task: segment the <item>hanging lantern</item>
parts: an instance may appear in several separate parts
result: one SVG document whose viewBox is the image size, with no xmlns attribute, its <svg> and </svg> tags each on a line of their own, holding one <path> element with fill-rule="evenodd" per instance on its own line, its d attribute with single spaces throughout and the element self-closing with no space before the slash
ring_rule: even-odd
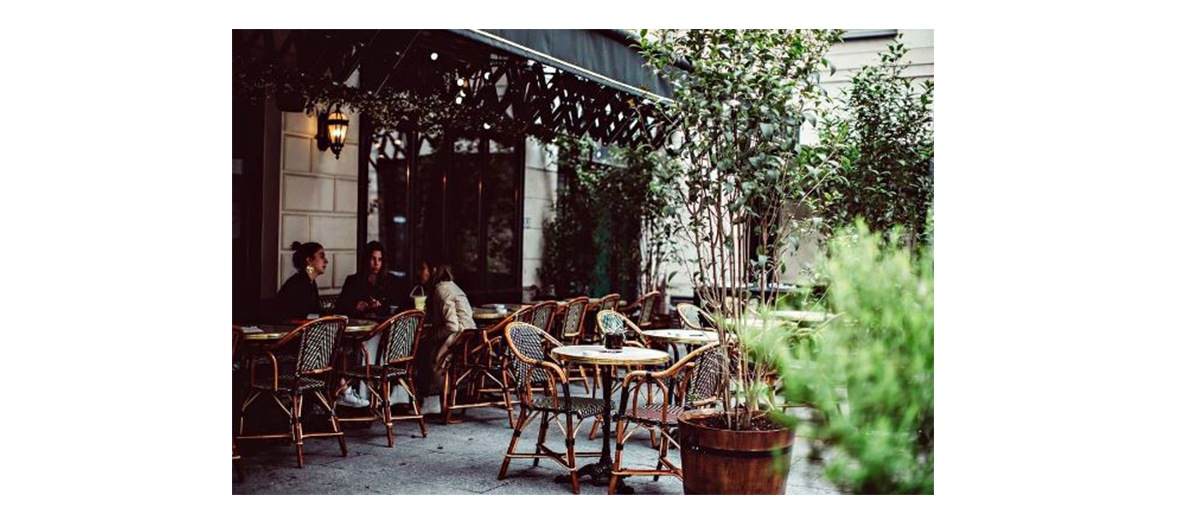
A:
<svg viewBox="0 0 1180 525">
<path fill-rule="evenodd" d="M 349 122 L 347 117 L 337 106 L 337 110 L 327 116 L 327 131 L 331 149 L 337 159 L 344 146 Z"/>
<path fill-rule="evenodd" d="M 318 123 L 317 144 L 321 151 L 331 149 L 337 160 L 344 147 L 348 128 L 348 119 L 338 105 L 335 110 L 330 113 L 324 112 L 319 113 Z"/>
</svg>

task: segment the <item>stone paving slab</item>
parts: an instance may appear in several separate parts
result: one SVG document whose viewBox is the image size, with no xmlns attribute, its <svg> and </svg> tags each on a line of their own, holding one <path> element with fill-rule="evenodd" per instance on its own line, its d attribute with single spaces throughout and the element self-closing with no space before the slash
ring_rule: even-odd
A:
<svg viewBox="0 0 1180 525">
<path fill-rule="evenodd" d="M 554 483 L 554 477 L 563 473 L 556 462 L 543 460 L 535 468 L 529 460 L 512 460 L 505 480 L 496 479 L 511 436 L 504 411 L 490 408 L 469 410 L 461 423 L 444 426 L 436 415 L 427 415 L 428 437 L 422 438 L 416 422 L 395 422 L 395 447 L 387 448 L 384 427 L 379 423 L 345 425 L 348 457 L 342 457 L 335 438 L 305 439 L 305 468 L 296 466 L 294 446 L 279 441 L 240 443 L 241 460 L 235 461 L 232 492 L 238 494 L 572 494 L 568 483 Z M 792 456 L 792 465 L 788 480 L 787 494 L 838 494 L 837 490 L 823 478 L 822 467 L 807 462 L 808 440 L 798 437 Z M 637 432 L 628 442 L 623 463 L 649 469 L 658 457 L 645 432 Z M 648 476 L 628 478 L 627 483 L 639 494 L 683 494 L 681 482 L 673 476 L 662 476 L 658 482 Z M 577 450 L 600 451 L 601 433 L 591 442 L 588 438 L 589 420 L 578 430 Z M 518 450 L 531 450 L 536 441 L 538 424 L 534 424 L 523 434 Z M 583 477 L 581 485 L 582 494 L 606 494 L 606 486 L 595 486 Z M 559 430 L 552 426 L 546 443 L 553 449 L 563 448 Z M 672 461 L 679 463 L 679 453 L 674 449 L 669 453 Z M 579 464 L 594 462 L 595 458 L 579 458 Z"/>
</svg>

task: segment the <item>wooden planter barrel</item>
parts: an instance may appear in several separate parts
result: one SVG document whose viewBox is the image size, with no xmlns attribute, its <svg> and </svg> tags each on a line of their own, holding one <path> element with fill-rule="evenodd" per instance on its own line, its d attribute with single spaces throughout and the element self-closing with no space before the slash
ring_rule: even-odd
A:
<svg viewBox="0 0 1180 525">
<path fill-rule="evenodd" d="M 794 437 L 793 428 L 768 431 L 740 431 L 710 428 L 694 421 L 718 414 L 716 410 L 684 412 L 678 420 L 683 474 L 683 486 L 685 494 L 753 494 L 784 495 Z"/>
</svg>

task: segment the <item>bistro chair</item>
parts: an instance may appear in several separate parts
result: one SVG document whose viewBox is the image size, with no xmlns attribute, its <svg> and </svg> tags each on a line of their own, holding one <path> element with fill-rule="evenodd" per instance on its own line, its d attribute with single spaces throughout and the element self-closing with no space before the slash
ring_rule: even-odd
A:
<svg viewBox="0 0 1180 525">
<path fill-rule="evenodd" d="M 417 420 L 423 437 L 427 436 L 427 430 L 413 386 L 413 366 L 425 317 L 422 310 L 408 310 L 389 318 L 373 329 L 362 339 L 356 341 L 364 359 L 362 368 L 349 370 L 346 363 L 340 374 L 344 381 L 340 388 L 340 392 L 358 381 L 364 381 L 368 386 L 370 402 L 368 416 L 339 418 L 340 421 L 382 421 L 386 428 L 388 447 L 394 447 L 393 422 L 399 420 Z M 408 393 L 412 414 L 394 417 L 390 399 L 392 389 L 397 386 L 401 387 Z M 376 359 L 371 363 L 363 342 L 380 335 Z"/>
<path fill-rule="evenodd" d="M 592 313 L 591 320 L 596 320 L 598 311 L 616 310 L 618 308 L 619 294 L 609 294 L 590 302 L 589 310 Z M 589 328 L 589 336 L 585 338 L 587 343 L 597 343 L 602 341 L 602 332 L 598 328 L 597 323 Z"/>
<path fill-rule="evenodd" d="M 525 306 L 489 328 L 464 331 L 452 346 L 458 351 L 452 351 L 444 366 L 444 387 L 441 401 L 445 424 L 450 424 L 453 411 L 484 407 L 497 407 L 506 409 L 509 427 L 514 423 L 513 405 L 519 402 L 512 399 L 511 382 L 506 367 L 507 353 L 503 347 L 502 333 L 508 325 L 514 322 L 531 322 L 533 306 Z M 464 399 L 460 402 L 459 393 L 464 393 Z M 489 401 L 488 396 L 494 397 Z"/>
<path fill-rule="evenodd" d="M 579 344 L 583 336 L 583 328 L 584 320 L 589 304 L 589 299 L 585 296 L 568 300 L 561 308 L 561 312 L 562 323 L 557 338 L 568 344 Z"/>
<path fill-rule="evenodd" d="M 442 400 L 443 425 L 451 425 L 453 412 L 460 409 L 464 414 L 468 408 L 497 407 L 507 409 L 509 416 L 509 425 L 512 425 L 512 400 L 508 388 L 503 382 L 502 367 L 498 349 L 502 340 L 499 336 L 488 338 L 488 333 L 496 333 L 494 328 L 490 330 L 471 329 L 463 331 L 451 346 L 452 352 L 445 358 Z M 497 325 L 500 330 L 510 321 L 509 317 Z"/>
<path fill-rule="evenodd" d="M 247 395 L 239 411 L 240 422 L 238 439 L 262 439 L 289 438 L 295 443 L 298 466 L 304 467 L 303 443 L 304 437 L 337 437 L 343 457 L 348 455 L 344 436 L 340 429 L 334 402 L 328 402 L 329 391 L 326 380 L 327 373 L 331 371 L 331 358 L 339 346 L 347 319 L 341 316 L 328 316 L 304 323 L 266 349 L 253 351 L 249 357 L 250 367 L 250 382 Z M 251 435 L 245 435 L 246 409 L 263 394 L 268 395 L 290 417 L 290 429 L 287 433 Z M 303 431 L 304 397 L 308 393 L 325 408 L 331 428 L 331 432 L 307 433 Z M 280 366 L 277 354 L 290 354 L 294 346 L 294 366 L 289 371 Z M 268 359 L 271 372 L 268 377 L 259 377 L 258 368 L 265 367 Z M 283 398 L 289 401 L 290 405 L 284 405 Z"/>
<path fill-rule="evenodd" d="M 598 311 L 597 318 L 598 331 L 603 334 L 624 334 L 624 345 L 639 348 L 650 348 L 650 343 L 639 328 L 633 322 L 620 312 L 614 310 Z M 594 385 L 592 389 L 592 395 L 596 395 L 602 371 L 600 367 L 596 366 L 594 374 Z M 591 427 L 590 436 L 592 440 L 598 427 L 598 420 Z M 607 368 L 606 373 L 617 374 L 617 369 L 612 366 Z M 621 381 L 616 381 L 614 389 L 621 388 Z M 634 367 L 628 367 L 628 371 L 634 370 Z"/>
<path fill-rule="evenodd" d="M 532 319 L 530 323 L 548 333 L 550 333 L 550 326 L 552 323 L 557 306 L 557 301 L 545 301 L 532 306 Z"/>
<path fill-rule="evenodd" d="M 717 325 L 713 317 L 704 310 L 691 303 L 682 303 L 676 306 L 677 313 L 684 327 L 693 330 L 715 330 Z"/>
<path fill-rule="evenodd" d="M 630 308 L 624 310 L 631 311 L 638 310 L 637 325 L 641 328 L 648 329 L 653 328 L 653 324 L 655 307 L 661 296 L 660 292 L 654 291 L 641 296 Z"/>
<path fill-rule="evenodd" d="M 534 324 L 535 310 L 535 305 L 525 305 L 511 315 L 515 322 L 521 322 L 530 324 Z"/>
<path fill-rule="evenodd" d="M 669 368 L 659 372 L 638 371 L 627 374 L 623 381 L 620 403 L 621 409 L 616 426 L 616 441 L 615 454 L 608 494 L 614 494 L 617 482 L 622 476 L 639 475 L 652 475 L 657 482 L 660 475 L 668 474 L 683 479 L 682 470 L 668 459 L 669 445 L 681 447 L 672 431 L 678 425 L 678 417 L 685 411 L 713 405 L 718 398 L 723 364 L 723 356 L 718 343 L 711 343 L 692 352 Z M 654 470 L 625 469 L 621 466 L 625 442 L 640 428 L 659 433 L 658 457 Z M 627 410 L 628 397 L 637 397 L 642 386 L 655 386 L 662 395 L 659 403 L 652 402 Z"/>
<path fill-rule="evenodd" d="M 625 339 L 624 343 L 633 346 L 641 348 L 648 348 L 649 342 L 642 332 L 642 329 L 620 312 L 612 310 L 599 311 L 597 315 L 597 321 L 599 332 L 603 334 L 613 334 L 622 333 Z"/>
<path fill-rule="evenodd" d="M 570 395 L 568 379 L 561 367 L 548 359 L 549 349 L 561 346 L 560 342 L 535 326 L 521 323 L 510 323 L 504 332 L 509 350 L 509 364 L 515 383 L 520 406 L 520 414 L 497 479 L 506 478 L 510 461 L 514 459 L 533 459 L 536 466 L 542 458 L 553 459 L 569 472 L 574 495 L 579 493 L 576 456 L 597 457 L 601 452 L 577 452 L 574 447 L 576 434 L 585 418 L 601 416 L 604 401 L 590 397 L 576 397 Z M 534 453 L 517 453 L 516 448 L 523 431 L 537 418 L 542 420 Z M 551 419 L 555 420 L 564 433 L 565 453 L 553 451 L 544 444 Z M 576 427 L 574 423 L 575 416 L 578 420 Z"/>
<path fill-rule="evenodd" d="M 614 293 L 605 296 L 598 300 L 598 307 L 599 311 L 616 310 L 620 301 L 621 295 Z"/>
<path fill-rule="evenodd" d="M 583 327 L 589 301 L 588 297 L 579 297 L 569 300 L 559 309 L 558 316 L 561 320 L 561 324 L 557 338 L 565 344 L 579 345 L 583 335 Z M 571 383 L 580 381 L 587 392 L 591 392 L 590 379 L 582 365 L 568 364 L 566 370 L 567 376 Z"/>
</svg>

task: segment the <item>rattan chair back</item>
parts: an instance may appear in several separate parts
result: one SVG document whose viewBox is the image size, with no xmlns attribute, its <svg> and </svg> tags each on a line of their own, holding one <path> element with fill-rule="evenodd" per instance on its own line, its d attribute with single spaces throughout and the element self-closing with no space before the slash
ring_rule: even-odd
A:
<svg viewBox="0 0 1180 525">
<path fill-rule="evenodd" d="M 298 337 L 299 343 L 298 350 L 296 356 L 295 370 L 296 374 L 321 372 L 330 369 L 331 359 L 340 342 L 348 319 L 342 316 L 329 316 L 310 321 L 299 326 L 283 339 Z"/>
<path fill-rule="evenodd" d="M 712 317 L 702 309 L 690 303 L 683 303 L 676 306 L 676 310 L 685 328 L 697 330 L 711 330 L 715 329 L 716 324 Z"/>
<path fill-rule="evenodd" d="M 414 360 L 425 315 L 422 310 L 409 310 L 395 315 L 383 322 L 381 328 L 381 338 L 376 363 L 386 365 Z"/>
<path fill-rule="evenodd" d="M 515 312 L 510 316 L 511 322 L 517 322 L 533 324 L 534 314 L 534 306 L 526 305 Z"/>
<path fill-rule="evenodd" d="M 547 360 L 547 347 L 560 345 L 561 344 L 539 328 L 531 324 L 519 322 L 513 322 L 505 330 L 505 335 L 510 351 L 508 352 L 509 368 L 518 392 L 518 399 L 525 400 L 531 399 L 532 387 L 542 381 L 551 388 L 552 380 L 548 370 L 540 364 Z M 546 389 L 552 393 L 552 388 Z"/>
<path fill-rule="evenodd" d="M 692 359 L 694 366 L 684 370 L 690 370 L 685 378 L 683 405 L 692 406 L 714 399 L 718 396 L 721 383 L 724 357 L 719 343 L 712 343 L 695 351 L 684 359 Z"/>
<path fill-rule="evenodd" d="M 568 301 L 565 307 L 565 315 L 562 328 L 560 332 L 561 337 L 567 339 L 576 339 L 582 336 L 584 318 L 586 313 L 589 300 L 587 297 L 579 297 Z"/>
<path fill-rule="evenodd" d="M 608 310 L 604 311 L 599 311 L 597 315 L 597 322 L 599 330 L 602 334 L 613 334 L 620 333 L 631 339 L 638 339 L 641 334 L 641 330 L 624 315 L 614 310 Z"/>
<path fill-rule="evenodd" d="M 544 301 L 533 306 L 533 319 L 530 323 L 548 333 L 552 322 L 553 315 L 557 308 L 557 301 Z"/>
<path fill-rule="evenodd" d="M 612 293 L 602 297 L 599 301 L 599 311 L 616 310 L 620 300 L 621 295 Z"/>
<path fill-rule="evenodd" d="M 648 327 L 651 325 L 657 303 L 661 297 L 660 292 L 654 291 L 640 297 L 637 301 L 640 305 L 639 315 L 637 324 L 641 327 Z"/>
</svg>

